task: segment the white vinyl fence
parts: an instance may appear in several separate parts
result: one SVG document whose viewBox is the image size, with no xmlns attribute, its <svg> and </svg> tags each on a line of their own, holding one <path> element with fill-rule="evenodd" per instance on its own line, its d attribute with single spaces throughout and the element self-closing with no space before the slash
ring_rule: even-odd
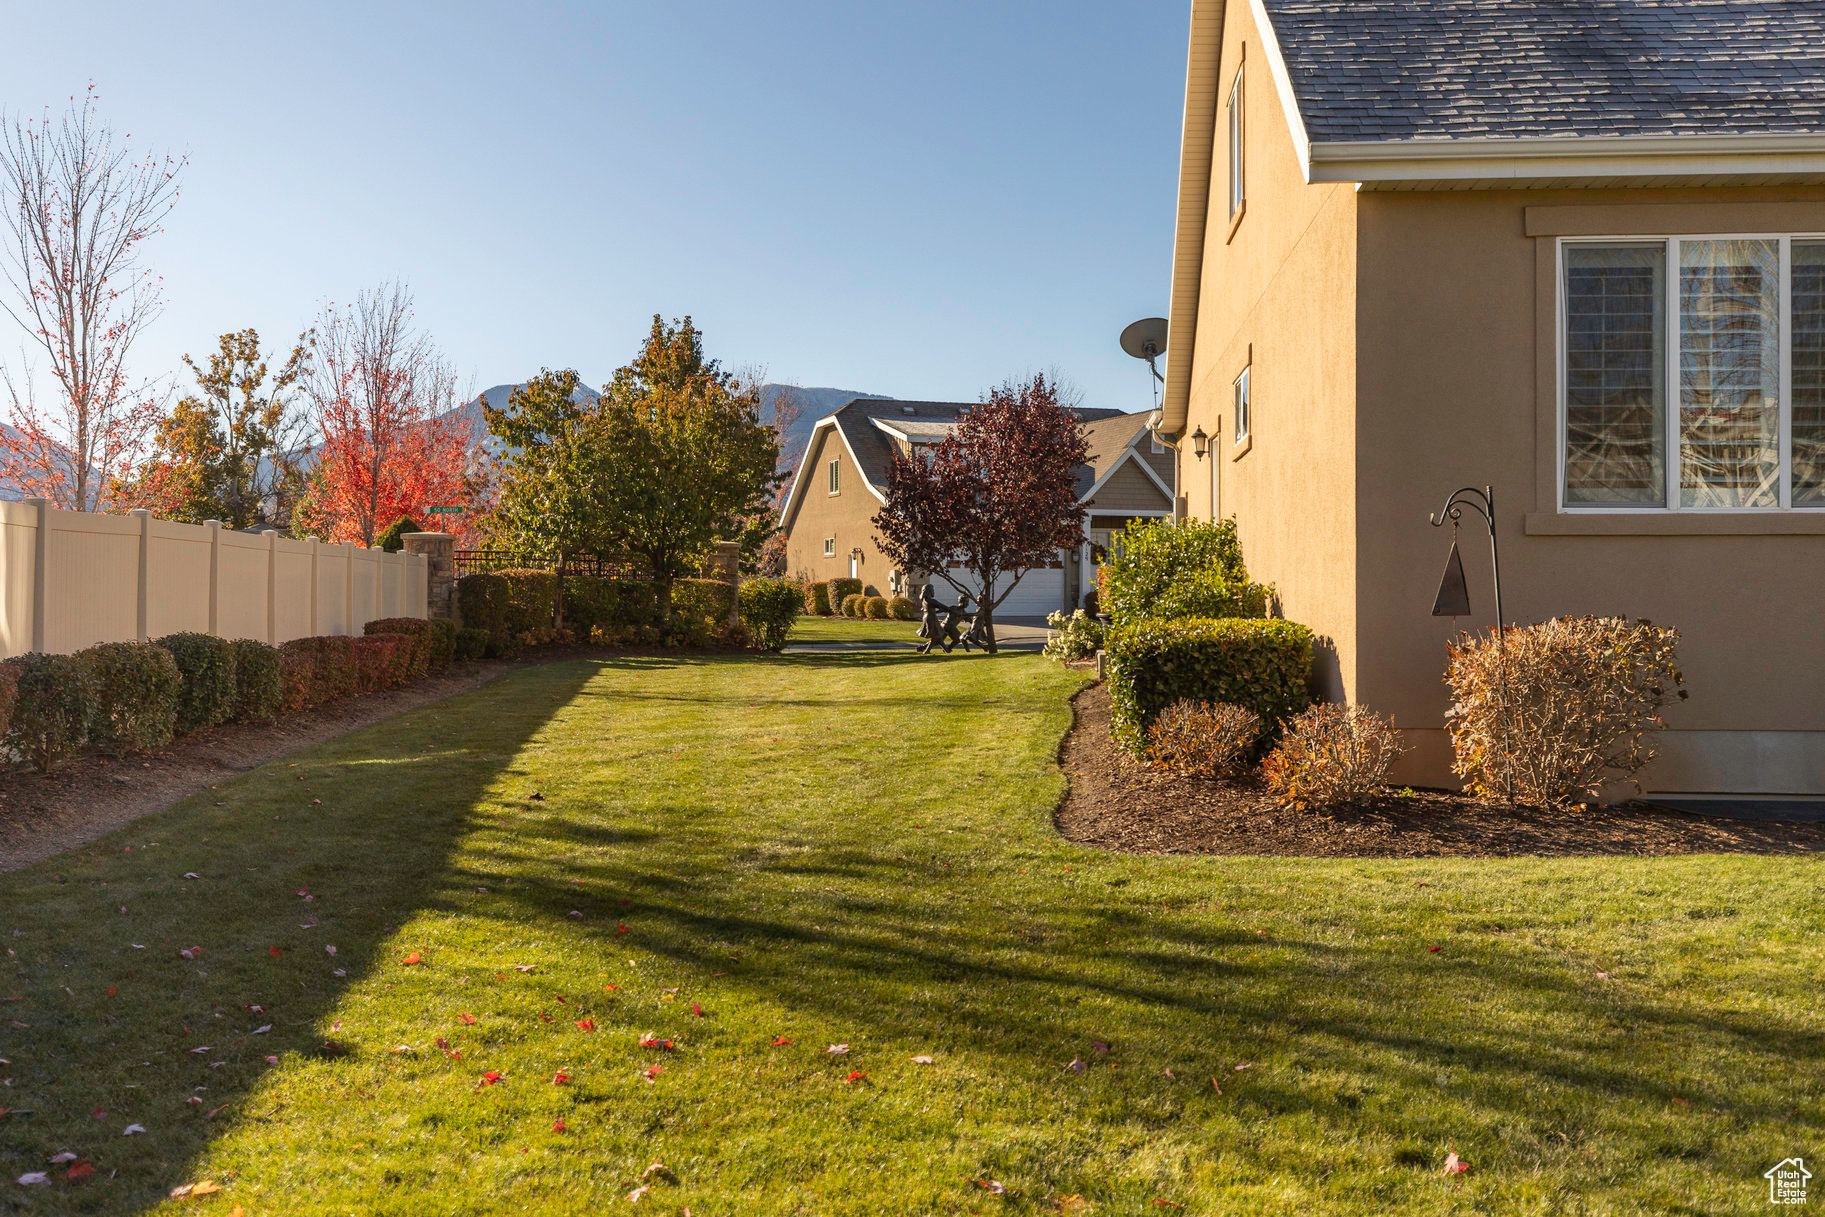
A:
<svg viewBox="0 0 1825 1217">
<path fill-rule="evenodd" d="M 232 531 L 214 522 L 200 526 L 158 520 L 141 510 L 118 516 L 63 511 L 42 500 L 0 503 L 0 658 L 34 651 L 69 653 L 99 642 L 154 639 L 183 630 L 276 643 L 312 635 L 359 634 L 368 620 L 427 616 L 427 560 L 426 556 Z"/>
</svg>

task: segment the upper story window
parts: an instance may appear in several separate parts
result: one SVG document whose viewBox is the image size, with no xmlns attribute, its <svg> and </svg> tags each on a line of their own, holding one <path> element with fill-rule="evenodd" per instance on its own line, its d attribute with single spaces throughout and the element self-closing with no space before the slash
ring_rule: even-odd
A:
<svg viewBox="0 0 1825 1217">
<path fill-rule="evenodd" d="M 836 495 L 840 493 L 840 458 L 829 460 L 827 467 L 827 490 L 829 495 Z"/>
<path fill-rule="evenodd" d="M 1770 510 L 1825 507 L 1825 237 L 1770 235 L 1562 242 L 1560 297 L 1562 504 L 1568 508 L 1709 510 Z"/>
<path fill-rule="evenodd" d="M 1238 68 L 1228 99 L 1228 153 L 1229 215 L 1232 220 L 1241 212 L 1245 201 L 1244 180 L 1244 69 Z"/>
<path fill-rule="evenodd" d="M 825 539 L 824 544 L 824 556 L 835 556 L 836 552 L 836 538 L 833 536 Z"/>
<path fill-rule="evenodd" d="M 1232 391 L 1233 411 L 1233 421 L 1232 444 L 1240 445 L 1250 440 L 1250 368 L 1245 367 L 1233 383 Z"/>
</svg>

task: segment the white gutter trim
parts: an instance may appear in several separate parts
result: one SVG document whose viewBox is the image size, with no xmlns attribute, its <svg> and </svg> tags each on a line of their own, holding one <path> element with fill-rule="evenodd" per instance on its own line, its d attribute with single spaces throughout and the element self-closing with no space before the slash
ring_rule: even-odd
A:
<svg viewBox="0 0 1825 1217">
<path fill-rule="evenodd" d="M 1311 183 L 1311 145 L 1273 25 L 1262 0 L 1250 0 L 1250 10 L 1260 38 L 1287 125 L 1291 134 L 1297 159 L 1305 174 L 1305 180 Z"/>
<path fill-rule="evenodd" d="M 1225 0 L 1192 0 L 1170 298 L 1166 383 L 1162 397 L 1162 428 L 1176 434 L 1183 429 L 1188 411 L 1213 163 Z"/>
<path fill-rule="evenodd" d="M 1584 177 L 1731 176 L 1781 174 L 1825 174 L 1825 134 L 1485 138 L 1311 143 L 1306 175 L 1310 182 L 1377 182 Z"/>
<path fill-rule="evenodd" d="M 781 531 L 790 531 L 807 484 L 805 477 L 813 454 L 817 450 L 819 433 L 832 428 L 840 438 L 865 487 L 882 503 L 886 503 L 885 495 L 870 482 L 864 469 L 833 413 L 817 421 L 808 437 L 804 455 L 781 514 Z"/>
</svg>

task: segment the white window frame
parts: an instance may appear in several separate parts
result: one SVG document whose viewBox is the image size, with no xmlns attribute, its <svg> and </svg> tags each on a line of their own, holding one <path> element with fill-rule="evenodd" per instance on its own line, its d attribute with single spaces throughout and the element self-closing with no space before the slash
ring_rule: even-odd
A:
<svg viewBox="0 0 1825 1217">
<path fill-rule="evenodd" d="M 1232 448 L 1249 442 L 1251 438 L 1252 395 L 1251 390 L 1251 365 L 1245 366 L 1232 383 Z"/>
<path fill-rule="evenodd" d="M 840 495 L 840 457 L 831 459 L 827 465 L 827 495 L 832 496 Z"/>
<path fill-rule="evenodd" d="M 1244 76 L 1246 64 L 1238 66 L 1228 97 L 1227 113 L 1229 217 L 1232 221 L 1243 211 L 1246 199 L 1245 182 L 1245 99 Z"/>
<path fill-rule="evenodd" d="M 825 539 L 824 544 L 824 556 L 828 557 L 832 557 L 836 556 L 836 538 L 832 536 Z"/>
<path fill-rule="evenodd" d="M 1792 369 L 1791 248 L 1793 241 L 1825 241 L 1825 232 L 1738 232 L 1730 233 L 1628 234 L 1555 238 L 1555 449 L 1557 510 L 1563 514 L 1614 514 L 1763 515 L 1789 512 L 1811 514 L 1825 512 L 1825 506 L 1793 506 L 1792 501 Z M 1680 329 L 1679 287 L 1680 247 L 1683 242 L 1767 240 L 1779 242 L 1778 338 L 1779 342 L 1778 427 L 1779 461 L 1777 506 L 1682 506 L 1681 502 L 1679 339 Z M 1565 248 L 1576 245 L 1657 244 L 1665 246 L 1664 307 L 1666 366 L 1663 505 L 1638 505 L 1623 503 L 1567 504 L 1565 475 L 1567 422 L 1566 364 L 1568 311 L 1566 293 Z"/>
</svg>

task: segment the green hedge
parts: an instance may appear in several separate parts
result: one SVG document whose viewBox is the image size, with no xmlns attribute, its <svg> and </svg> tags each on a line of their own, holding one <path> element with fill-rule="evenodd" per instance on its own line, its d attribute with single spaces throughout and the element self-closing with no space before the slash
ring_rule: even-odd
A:
<svg viewBox="0 0 1825 1217">
<path fill-rule="evenodd" d="M 558 580 L 554 572 L 534 569 L 510 569 L 496 572 L 495 576 L 507 584 L 507 601 L 505 627 L 510 634 L 523 639 L 527 635 L 541 633 L 552 629 L 556 612 Z"/>
<path fill-rule="evenodd" d="M 359 674 L 356 669 L 353 649 L 354 639 L 346 636 L 315 636 L 291 640 L 281 645 L 281 654 L 301 657 L 309 666 L 308 676 L 303 677 L 309 690 L 307 705 L 322 705 L 353 694 L 359 690 Z"/>
<path fill-rule="evenodd" d="M 226 721 L 234 713 L 236 693 L 233 646 L 228 640 L 202 633 L 181 632 L 158 639 L 157 643 L 171 653 L 183 678 L 183 685 L 178 704 L 177 729 L 179 733 L 188 733 Z"/>
<path fill-rule="evenodd" d="M 17 703 L 20 672 L 18 668 L 0 662 L 0 740 L 5 739 Z"/>
<path fill-rule="evenodd" d="M 415 677 L 426 675 L 432 670 L 434 661 L 434 639 L 435 627 L 430 620 L 416 618 L 382 618 L 367 622 L 364 626 L 364 636 L 388 635 L 404 638 L 403 651 L 403 665 L 408 676 Z"/>
<path fill-rule="evenodd" d="M 721 580 L 695 578 L 676 579 L 672 584 L 670 632 L 665 642 L 673 646 L 705 646 L 727 639 L 729 618 L 737 604 L 738 586 Z"/>
<path fill-rule="evenodd" d="M 864 615 L 869 618 L 885 620 L 890 616 L 888 599 L 878 596 L 866 597 L 863 605 Z"/>
<path fill-rule="evenodd" d="M 890 617 L 896 620 L 911 621 L 917 619 L 919 615 L 917 607 L 912 600 L 904 596 L 895 596 L 888 601 L 888 609 Z"/>
<path fill-rule="evenodd" d="M 564 582 L 564 621 L 581 638 L 590 638 L 598 629 L 607 637 L 631 636 L 634 631 L 656 628 L 659 616 L 656 585 L 650 582 L 589 576 L 567 576 Z"/>
<path fill-rule="evenodd" d="M 558 581 L 554 572 L 528 569 L 515 569 L 462 576 L 456 585 L 459 610 L 465 627 L 483 629 L 489 636 L 488 654 L 509 657 L 526 645 L 547 640 L 553 629 Z"/>
<path fill-rule="evenodd" d="M 1249 581 L 1232 520 L 1174 522 L 1162 520 L 1133 522 L 1123 531 L 1120 549 L 1099 569 L 1100 605 L 1117 627 L 1144 619 L 1265 617 L 1270 590 Z"/>
<path fill-rule="evenodd" d="M 74 658 L 90 678 L 96 700 L 88 728 L 88 742 L 117 755 L 158 751 L 169 746 L 175 736 L 183 681 L 176 660 L 163 646 L 142 642 L 101 643 L 76 653 Z"/>
<path fill-rule="evenodd" d="M 832 604 L 830 594 L 830 586 L 827 580 L 805 584 L 805 611 L 810 614 L 824 616 L 832 615 Z"/>
<path fill-rule="evenodd" d="M 430 619 L 431 630 L 430 645 L 430 664 L 432 672 L 438 672 L 448 668 L 455 658 L 455 651 L 458 628 L 455 622 L 446 618 Z"/>
<path fill-rule="evenodd" d="M 85 744 L 98 705 L 94 680 L 75 656 L 33 653 L 6 660 L 6 665 L 15 672 L 17 694 L 6 738 L 8 745 L 44 771 L 60 761 L 76 754 Z"/>
<path fill-rule="evenodd" d="M 858 578 L 837 578 L 829 581 L 829 601 L 834 611 L 841 611 L 841 606 L 850 595 L 860 595 L 863 591 L 863 581 Z"/>
<path fill-rule="evenodd" d="M 1147 727 L 1163 708 L 1179 700 L 1240 705 L 1254 712 L 1264 724 L 1263 747 L 1277 738 L 1279 725 L 1311 703 L 1308 680 L 1312 666 L 1312 632 L 1305 626 L 1284 620 L 1183 618 L 1171 620 L 1144 619 L 1110 631 L 1105 641 L 1115 737 L 1119 745 L 1137 757 L 1145 754 Z"/>
<path fill-rule="evenodd" d="M 231 717 L 235 722 L 256 723 L 271 721 L 283 709 L 284 688 L 279 649 L 257 640 L 240 638 L 232 643 L 235 679 L 235 699 Z"/>
<path fill-rule="evenodd" d="M 463 627 L 456 630 L 453 637 L 453 657 L 458 660 L 476 660 L 484 657 L 488 647 L 489 639 L 486 631 L 472 627 Z"/>
<path fill-rule="evenodd" d="M 456 598 L 463 628 L 480 630 L 491 639 L 505 636 L 510 593 L 507 583 L 495 574 L 477 573 L 460 577 L 455 584 Z"/>
<path fill-rule="evenodd" d="M 803 589 L 794 581 L 777 578 L 755 578 L 742 582 L 739 592 L 740 617 L 759 647 L 775 652 L 782 650 L 797 619 L 803 610 L 806 598 Z"/>
</svg>

